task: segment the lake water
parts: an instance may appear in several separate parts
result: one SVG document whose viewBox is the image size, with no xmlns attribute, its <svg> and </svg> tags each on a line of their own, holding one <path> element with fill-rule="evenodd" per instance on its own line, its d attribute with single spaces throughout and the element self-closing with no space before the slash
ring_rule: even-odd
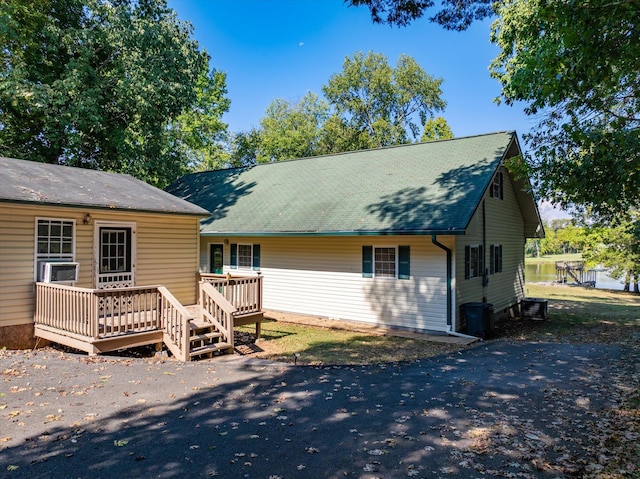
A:
<svg viewBox="0 0 640 479">
<path fill-rule="evenodd" d="M 525 276 L 526 282 L 553 282 L 556 278 L 555 263 L 544 263 L 542 264 L 526 264 L 525 269 Z M 607 289 L 622 290 L 624 286 L 620 281 L 614 279 L 607 275 L 606 271 L 598 271 L 596 279 L 596 288 L 601 289 Z"/>
</svg>

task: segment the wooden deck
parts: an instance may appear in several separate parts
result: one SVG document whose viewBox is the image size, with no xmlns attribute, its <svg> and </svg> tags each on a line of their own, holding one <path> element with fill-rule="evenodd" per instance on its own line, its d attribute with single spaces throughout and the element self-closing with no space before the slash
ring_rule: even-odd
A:
<svg viewBox="0 0 640 479">
<path fill-rule="evenodd" d="M 181 305 L 165 287 L 158 286 L 106 289 L 87 289 L 47 283 L 36 283 L 35 336 L 82 350 L 92 355 L 110 351 L 152 344 L 164 343 L 174 356 L 185 361 L 198 357 L 233 352 L 233 328 L 237 325 L 255 323 L 258 334 L 263 317 L 262 308 L 262 277 L 245 278 L 206 277 L 199 282 L 199 304 L 188 307 Z"/>
<path fill-rule="evenodd" d="M 568 283 L 571 278 L 577 285 L 595 287 L 597 272 L 591 269 L 585 269 L 584 261 L 556 261 L 556 281 L 562 283 Z"/>
</svg>

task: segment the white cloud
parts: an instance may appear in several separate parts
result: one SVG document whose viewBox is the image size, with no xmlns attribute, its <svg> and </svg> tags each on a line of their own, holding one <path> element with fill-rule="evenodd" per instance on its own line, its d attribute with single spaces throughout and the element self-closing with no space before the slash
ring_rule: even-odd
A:
<svg viewBox="0 0 640 479">
<path fill-rule="evenodd" d="M 298 46 L 300 47 L 304 46 L 304 42 L 300 41 L 302 42 L 299 42 Z"/>
</svg>

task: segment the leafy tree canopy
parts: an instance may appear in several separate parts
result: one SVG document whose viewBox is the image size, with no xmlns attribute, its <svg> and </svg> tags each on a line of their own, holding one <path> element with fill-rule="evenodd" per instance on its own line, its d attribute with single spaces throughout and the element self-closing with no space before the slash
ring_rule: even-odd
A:
<svg viewBox="0 0 640 479">
<path fill-rule="evenodd" d="M 298 103 L 292 104 L 282 99 L 276 99 L 269 105 L 261 121 L 262 135 L 261 150 L 257 156 L 257 161 L 261 163 L 274 161 L 284 158 L 290 159 L 318 155 L 321 127 L 329 116 L 329 107 L 327 103 L 319 98 L 316 94 L 308 92 Z"/>
<path fill-rule="evenodd" d="M 422 125 L 436 112 L 444 110 L 446 103 L 441 97 L 442 78 L 433 78 L 424 71 L 413 58 L 406 55 L 400 55 L 395 69 L 389 65 L 386 57 L 381 54 L 370 52 L 366 55 L 358 51 L 351 57 L 345 58 L 342 72 L 333 75 L 323 89 L 324 94 L 337 113 L 354 130 L 367 132 L 373 142 L 373 146 L 378 147 L 406 143 L 409 135 L 415 139 L 420 131 L 417 121 Z"/>
<path fill-rule="evenodd" d="M 179 20 L 163 0 L 6 0 L 0 3 L 0 63 L 0 154 L 20 158 L 128 173 L 158 186 L 163 186 L 184 172 L 199 157 L 194 150 L 210 148 L 210 143 L 225 126 L 218 120 L 229 104 L 225 97 L 224 74 L 207 71 L 209 58 L 191 38 L 192 27 Z"/>
<path fill-rule="evenodd" d="M 499 18 L 493 25 L 492 40 L 500 46 L 501 52 L 491 65 L 491 73 L 502 83 L 502 96 L 509 105 L 518 100 L 527 102 L 526 113 L 540 117 L 538 125 L 525 137 L 533 153 L 529 166 L 538 189 L 543 195 L 564 206 L 575 205 L 580 212 L 587 210 L 600 218 L 613 219 L 626 215 L 640 198 L 640 70 L 637 65 L 640 54 L 640 1 L 611 2 L 602 0 L 568 2 L 564 1 L 519 0 L 498 3 L 497 11 Z"/>
<path fill-rule="evenodd" d="M 372 20 L 376 23 L 384 23 L 397 26 L 405 26 L 422 17 L 426 11 L 433 8 L 436 3 L 432 0 L 345 0 L 345 3 L 355 6 L 365 6 L 370 9 Z M 465 30 L 473 21 L 485 18 L 492 15 L 493 0 L 441 0 L 441 10 L 434 12 L 429 19 L 433 22 L 437 23 L 450 30 Z"/>
<path fill-rule="evenodd" d="M 520 100 L 527 104 L 525 112 L 539 119 L 538 125 L 524 137 L 531 153 L 525 166 L 540 194 L 565 207 L 570 206 L 580 214 L 587 212 L 603 220 L 624 220 L 640 196 L 640 70 L 637 65 L 640 54 L 640 3 L 636 0 L 497 0 L 443 0 L 441 9 L 429 18 L 449 29 L 462 30 L 474 20 L 495 15 L 497 19 L 492 26 L 491 41 L 500 46 L 501 52 L 490 66 L 492 75 L 502 84 L 502 98 L 508 105 Z M 402 26 L 406 25 L 434 8 L 432 0 L 347 0 L 352 5 L 369 7 L 373 21 Z"/>
<path fill-rule="evenodd" d="M 452 130 L 444 117 L 439 116 L 435 118 L 430 118 L 425 124 L 423 133 L 420 141 L 425 142 L 442 140 L 455 138 L 454 137 Z"/>
<path fill-rule="evenodd" d="M 332 76 L 323 88 L 324 99 L 309 91 L 297 104 L 277 98 L 267 108 L 258 128 L 237 134 L 231 140 L 227 165 L 236 166 L 365 149 L 404 143 L 416 138 L 425 124 L 429 125 L 433 139 L 440 139 L 451 133 L 444 119 L 440 117 L 432 123 L 428 122 L 435 112 L 443 110 L 445 105 L 440 87 L 442 79 L 430 77 L 411 57 L 401 55 L 395 68 L 389 65 L 386 57 L 376 53 L 357 53 L 345 59 L 342 71 Z"/>
</svg>

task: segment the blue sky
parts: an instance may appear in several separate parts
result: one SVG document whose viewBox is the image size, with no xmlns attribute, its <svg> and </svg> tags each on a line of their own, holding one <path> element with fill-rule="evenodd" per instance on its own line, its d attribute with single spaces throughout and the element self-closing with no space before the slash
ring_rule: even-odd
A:
<svg viewBox="0 0 640 479">
<path fill-rule="evenodd" d="M 445 79 L 442 88 L 447 107 L 443 114 L 457 137 L 509 130 L 517 130 L 523 148 L 522 135 L 533 127 L 535 121 L 524 114 L 522 105 L 496 105 L 493 100 L 501 93 L 499 83 L 490 77 L 488 66 L 499 50 L 489 40 L 491 20 L 474 23 L 466 32 L 449 32 L 423 18 L 408 27 L 400 28 L 372 24 L 368 9 L 349 7 L 339 0 L 169 0 L 169 6 L 176 11 L 180 19 L 191 22 L 194 27 L 193 37 L 211 54 L 211 67 L 226 72 L 230 110 L 223 118 L 232 132 L 244 131 L 258 125 L 268 104 L 278 97 L 295 103 L 310 90 L 322 96 L 321 88 L 332 75 L 341 71 L 344 59 L 358 51 L 383 53 L 393 67 L 400 54 L 406 54 L 414 58 L 428 74 Z M 541 204 L 541 213 L 546 219 L 565 215 L 554 210 L 547 204 Z"/>
<path fill-rule="evenodd" d="M 190 21 L 195 28 L 194 37 L 212 56 L 211 66 L 226 73 L 231 108 L 224 118 L 234 132 L 243 131 L 258 125 L 267 105 L 277 97 L 295 102 L 310 90 L 322 96 L 321 88 L 333 74 L 341 71 L 344 58 L 358 51 L 383 53 L 394 66 L 399 55 L 404 53 L 414 58 L 428 74 L 444 79 L 443 96 L 448 105 L 443 114 L 456 136 L 462 136 L 516 129 L 520 135 L 531 128 L 533 122 L 524 115 L 521 107 L 498 106 L 492 101 L 500 92 L 499 84 L 489 76 L 488 66 L 499 50 L 489 42 L 490 21 L 475 23 L 467 32 L 449 32 L 423 19 L 406 28 L 394 28 L 384 25 L 375 25 L 371 22 L 368 9 L 349 7 L 339 0 L 169 0 L 169 4 L 182 20 Z"/>
</svg>

